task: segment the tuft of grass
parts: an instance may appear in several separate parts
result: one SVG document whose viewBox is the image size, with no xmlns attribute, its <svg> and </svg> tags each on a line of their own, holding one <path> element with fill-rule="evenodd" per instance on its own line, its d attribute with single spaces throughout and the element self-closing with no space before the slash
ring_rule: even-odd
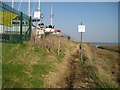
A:
<svg viewBox="0 0 120 90">
<path fill-rule="evenodd" d="M 19 80 L 19 83 L 22 78 L 20 78 L 26 76 L 27 77 L 24 72 L 25 68 L 25 65 L 14 64 L 10 64 L 6 63 L 8 64 L 3 63 L 2 70 L 3 68 L 2 72 L 4 73 L 2 73 L 3 85 L 2 83 L 3 87 L 7 88 L 5 87 L 14 87 L 15 83 L 17 83 Z M 20 83 L 16 84 L 19 85 L 21 88 L 21 84 Z"/>
<path fill-rule="evenodd" d="M 34 51 L 34 53 L 39 53 L 39 54 L 42 58 L 46 57 L 45 58 L 49 55 L 51 54 L 47 52 L 42 50 L 41 48 L 35 48 Z"/>
<path fill-rule="evenodd" d="M 56 57 L 57 61 L 55 62 L 60 63 L 61 63 L 65 55 L 62 53 L 60 55 L 56 55 Z"/>
<path fill-rule="evenodd" d="M 37 88 L 35 87 L 40 88 L 44 88 L 44 81 L 37 78 L 35 78 L 31 80 L 32 86 L 33 88 Z"/>
<path fill-rule="evenodd" d="M 88 74 L 92 80 L 93 80 L 95 85 L 96 85 L 95 88 L 118 88 L 118 86 L 116 82 L 112 80 L 112 76 L 111 76 L 106 72 L 99 66 L 96 64 L 95 65 L 95 61 L 94 63 L 91 59 L 91 61 L 89 61 L 85 64 L 81 66 L 88 71 Z"/>
<path fill-rule="evenodd" d="M 112 81 L 112 76 L 101 68 L 100 66 L 97 66 L 97 76 L 99 77 L 100 83 L 99 82 L 98 87 L 105 88 L 118 88 L 118 84 L 113 80 Z"/>
<path fill-rule="evenodd" d="M 95 66 L 89 65 L 84 65 L 83 68 L 87 70 L 89 73 L 90 78 L 94 80 L 95 84 L 98 80 L 98 77 L 96 73 L 97 70 Z"/>
<path fill-rule="evenodd" d="M 47 64 L 36 64 L 38 65 L 33 65 L 32 67 L 33 71 L 32 74 L 37 75 L 39 76 L 48 74 L 49 72 L 49 70 L 50 72 L 52 68 L 50 64 L 46 65 Z"/>
</svg>

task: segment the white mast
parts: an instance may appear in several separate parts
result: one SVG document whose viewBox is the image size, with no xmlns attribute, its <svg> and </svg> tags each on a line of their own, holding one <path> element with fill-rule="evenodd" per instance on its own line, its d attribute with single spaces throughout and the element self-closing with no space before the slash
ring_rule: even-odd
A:
<svg viewBox="0 0 120 90">
<path fill-rule="evenodd" d="M 40 0 L 38 0 L 38 11 L 40 11 Z"/>
<path fill-rule="evenodd" d="M 53 25 L 53 7 L 51 5 L 51 10 L 50 21 L 50 25 Z"/>
<path fill-rule="evenodd" d="M 18 11 L 20 11 L 20 7 L 21 7 L 22 0 L 20 0 L 20 5 L 19 3 Z"/>
<path fill-rule="evenodd" d="M 30 16 L 30 0 L 28 0 L 28 16 Z"/>
<path fill-rule="evenodd" d="M 14 8 L 14 0 L 12 0 L 12 8 Z"/>
</svg>

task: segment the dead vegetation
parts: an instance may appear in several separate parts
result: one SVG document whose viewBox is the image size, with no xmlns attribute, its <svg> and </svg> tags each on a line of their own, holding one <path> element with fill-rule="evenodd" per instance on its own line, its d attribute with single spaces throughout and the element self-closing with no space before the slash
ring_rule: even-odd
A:
<svg viewBox="0 0 120 90">
<path fill-rule="evenodd" d="M 73 40 L 68 40 L 61 38 L 55 37 L 57 36 L 49 35 L 42 39 L 38 38 L 35 39 L 35 37 L 32 33 L 31 40 L 29 43 L 35 44 L 34 43 L 40 48 L 45 49 L 50 52 L 53 53 L 58 53 L 58 48 L 60 48 L 60 53 L 65 54 L 73 52 L 72 51 L 76 46 L 76 44 L 71 41 Z M 60 47 L 59 45 L 60 42 Z"/>
</svg>

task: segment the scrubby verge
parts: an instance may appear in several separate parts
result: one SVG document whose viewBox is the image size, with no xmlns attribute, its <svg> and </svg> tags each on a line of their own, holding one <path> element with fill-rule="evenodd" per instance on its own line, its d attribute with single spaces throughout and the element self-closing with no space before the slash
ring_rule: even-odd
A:
<svg viewBox="0 0 120 90">
<path fill-rule="evenodd" d="M 98 88 L 118 88 L 119 86 L 120 81 L 119 83 L 118 81 L 119 75 L 119 70 L 118 57 L 119 53 L 110 51 L 108 50 L 100 49 L 96 47 L 85 44 L 84 47 L 84 56 L 85 60 L 87 60 L 83 66 L 88 72 L 88 76 L 89 74 L 90 76 L 94 82 L 95 83 L 95 87 Z"/>
</svg>

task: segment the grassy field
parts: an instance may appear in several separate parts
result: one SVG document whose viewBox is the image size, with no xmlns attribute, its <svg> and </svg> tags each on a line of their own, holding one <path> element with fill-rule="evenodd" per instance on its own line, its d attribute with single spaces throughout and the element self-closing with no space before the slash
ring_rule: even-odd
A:
<svg viewBox="0 0 120 90">
<path fill-rule="evenodd" d="M 54 63 L 59 63 L 64 56 L 65 55 L 59 55 L 50 53 L 39 48 L 35 45 L 21 44 L 3 44 L 2 50 L 3 62 L 2 60 L 3 64 L 2 67 L 3 71 L 2 78 L 3 83 L 2 83 L 3 88 L 41 88 L 46 87 L 44 83 L 44 75 L 48 74 L 50 72 L 55 71 Z"/>
</svg>

